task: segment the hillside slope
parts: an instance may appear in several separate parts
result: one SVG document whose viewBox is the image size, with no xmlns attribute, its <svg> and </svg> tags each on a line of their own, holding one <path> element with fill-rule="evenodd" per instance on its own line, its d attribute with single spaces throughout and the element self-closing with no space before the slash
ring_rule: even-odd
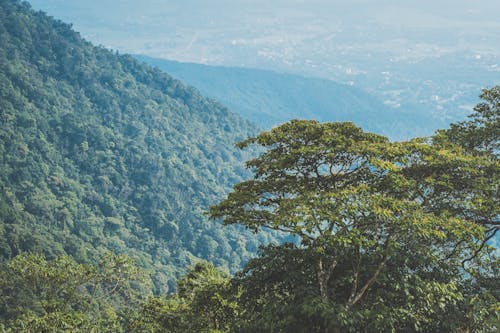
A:
<svg viewBox="0 0 500 333">
<path fill-rule="evenodd" d="M 204 211 L 244 176 L 243 157 L 234 147 L 234 143 L 256 132 L 254 127 L 218 104 L 203 98 L 199 93 L 160 71 L 141 64 L 130 56 L 118 54 L 85 41 L 70 26 L 31 9 L 27 3 L 11 0 L 0 0 L 0 258 L 8 259 L 23 251 L 41 252 L 51 257 L 67 252 L 81 262 L 93 262 L 108 250 L 130 255 L 142 266 L 151 271 L 157 292 L 165 292 L 173 287 L 173 278 L 198 257 L 211 260 L 216 264 L 235 270 L 256 251 L 258 240 L 249 232 L 226 228 L 207 220 Z"/>
<path fill-rule="evenodd" d="M 408 138 L 432 133 L 433 128 L 429 126 L 428 116 L 393 109 L 385 105 L 376 98 L 360 89 L 329 80 L 249 68 L 211 66 L 152 58 L 141 55 L 134 55 L 137 59 L 166 71 L 178 79 L 199 89 L 203 94 L 219 101 L 241 116 L 254 122 L 263 128 L 268 128 L 293 119 L 313 119 L 321 121 L 352 121 L 367 130 L 383 134 L 395 139 Z"/>
</svg>

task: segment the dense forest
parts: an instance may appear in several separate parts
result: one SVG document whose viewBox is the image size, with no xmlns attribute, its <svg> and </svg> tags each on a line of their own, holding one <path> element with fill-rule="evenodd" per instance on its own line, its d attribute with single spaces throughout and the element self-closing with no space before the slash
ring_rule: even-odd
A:
<svg viewBox="0 0 500 333">
<path fill-rule="evenodd" d="M 204 212 L 245 175 L 243 163 L 245 156 L 234 147 L 234 143 L 256 132 L 253 126 L 158 70 L 140 64 L 131 57 L 93 46 L 84 40 L 66 24 L 31 10 L 27 4 L 8 0 L 2 0 L 0 10 L 0 171 L 0 258 L 5 260 L 27 251 L 42 253 L 50 258 L 66 254 L 83 263 L 95 263 L 107 251 L 128 254 L 142 267 L 151 272 L 156 292 L 167 292 L 173 289 L 176 276 L 198 258 L 208 259 L 217 265 L 235 271 L 255 253 L 260 243 L 270 241 L 269 235 L 256 236 L 236 228 L 227 229 L 209 221 Z"/>
<path fill-rule="evenodd" d="M 393 142 L 381 135 L 370 133 L 349 122 L 320 122 L 312 120 L 293 120 L 259 134 L 251 124 L 164 73 L 126 56 L 90 44 L 68 25 L 31 9 L 29 4 L 14 0 L 0 0 L 0 332 L 358 332 L 496 332 L 500 327 L 500 294 L 496 237 L 500 221 L 499 189 L 500 87 L 485 89 L 470 119 L 436 132 L 432 137 Z"/>
</svg>

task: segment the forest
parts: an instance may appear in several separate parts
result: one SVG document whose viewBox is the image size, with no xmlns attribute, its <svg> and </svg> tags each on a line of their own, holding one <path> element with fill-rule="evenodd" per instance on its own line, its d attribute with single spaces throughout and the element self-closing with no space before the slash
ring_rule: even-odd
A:
<svg viewBox="0 0 500 333">
<path fill-rule="evenodd" d="M 0 332 L 465 332 L 496 332 L 500 327 L 500 290 L 498 268 L 499 190 L 500 86 L 484 88 L 470 118 L 426 137 L 394 142 L 382 135 L 368 132 L 352 123 L 294 119 L 261 133 L 255 126 L 158 69 L 85 41 L 71 26 L 32 9 L 27 2 L 0 0 Z"/>
<path fill-rule="evenodd" d="M 1 112 L 0 155 L 0 258 L 9 259 L 23 252 L 42 253 L 50 259 L 67 253 L 81 263 L 95 263 L 108 251 L 127 254 L 151 273 L 156 292 L 168 292 L 175 288 L 175 278 L 197 258 L 210 260 L 216 265 L 234 272 L 256 252 L 260 243 L 271 241 L 276 237 L 269 233 L 256 237 L 242 228 L 224 228 L 208 221 L 205 211 L 247 174 L 241 161 L 252 154 L 241 153 L 233 144 L 257 132 L 256 128 L 216 103 L 206 99 L 159 70 L 140 64 L 130 56 L 120 55 L 85 41 L 67 25 L 32 10 L 27 5 L 8 0 L 2 0 L 0 11 L 0 106 Z"/>
</svg>

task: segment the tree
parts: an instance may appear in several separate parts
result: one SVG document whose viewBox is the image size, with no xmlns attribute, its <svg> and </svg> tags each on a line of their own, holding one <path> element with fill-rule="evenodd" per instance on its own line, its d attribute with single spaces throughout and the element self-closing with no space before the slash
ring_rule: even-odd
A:
<svg viewBox="0 0 500 333">
<path fill-rule="evenodd" d="M 24 253 L 3 264 L 0 271 L 0 316 L 7 332 L 57 332 L 61 331 L 84 332 L 95 330 L 102 332 L 120 332 L 125 321 L 124 314 L 139 300 L 138 293 L 146 291 L 140 289 L 142 281 L 140 272 L 127 257 L 120 255 L 105 255 L 98 266 L 79 264 L 66 255 L 50 260 L 41 255 Z"/>
<path fill-rule="evenodd" d="M 205 262 L 199 262 L 177 281 L 178 293 L 165 298 L 161 297 L 153 297 L 143 304 L 142 309 L 128 330 L 136 332 L 169 332 L 176 333 L 205 332 L 209 333 L 228 332 L 230 324 L 234 322 L 239 310 L 237 301 L 238 293 L 232 293 L 230 279 L 227 274 L 215 268 L 212 264 Z"/>
<path fill-rule="evenodd" d="M 468 117 L 472 118 L 468 121 L 459 122 L 451 125 L 449 129 L 438 132 L 444 135 L 451 141 L 460 145 L 471 152 L 486 152 L 498 156 L 500 145 L 500 86 L 496 86 L 492 88 L 483 90 L 480 97 L 483 101 L 474 107 L 474 112 Z"/>
<path fill-rule="evenodd" d="M 422 176 L 428 180 L 425 191 L 426 202 L 431 203 L 434 209 L 447 209 L 453 211 L 463 217 L 485 226 L 485 233 L 483 243 L 480 249 L 490 240 L 494 238 L 500 227 L 500 197 L 500 163 L 499 159 L 500 137 L 500 85 L 489 89 L 484 89 L 479 97 L 484 101 L 475 106 L 473 113 L 469 116 L 470 120 L 451 124 L 450 129 L 438 131 L 433 138 L 434 145 L 437 149 L 453 147 L 455 151 L 459 150 L 459 156 L 465 156 L 461 160 L 456 159 L 454 165 L 437 164 L 425 167 L 426 171 Z M 446 170 L 447 186 L 439 186 L 439 179 L 443 173 L 442 169 Z M 417 168 L 424 169 L 419 165 Z"/>
<path fill-rule="evenodd" d="M 277 248 L 247 267 L 243 275 L 243 281 L 259 281 L 263 286 L 256 289 L 256 294 L 247 297 L 265 301 L 266 294 L 276 292 L 275 298 L 289 300 L 282 304 L 292 304 L 304 317 L 307 312 L 316 324 L 310 331 L 319 332 L 356 331 L 368 324 L 367 320 L 377 318 L 378 330 L 426 330 L 425 325 L 448 307 L 455 307 L 463 297 L 456 282 L 460 276 L 461 262 L 476 249 L 484 229 L 481 225 L 445 209 L 434 209 L 415 194 L 419 188 L 418 165 L 437 163 L 436 159 L 452 164 L 457 159 L 467 159 L 457 151 L 441 147 L 439 151 L 424 139 L 401 143 L 390 143 L 385 137 L 365 132 L 350 123 L 323 123 L 295 120 L 239 143 L 240 149 L 255 143 L 267 149 L 259 156 L 246 164 L 256 173 L 253 179 L 237 184 L 227 198 L 211 209 L 211 218 L 222 218 L 225 224 L 241 224 L 255 231 L 265 228 L 277 230 L 298 238 L 301 243 L 285 251 L 293 258 L 284 260 L 282 266 L 267 264 L 281 257 L 285 250 Z M 283 332 L 288 317 L 286 313 L 271 305 L 275 328 L 271 332 Z M 287 273 L 298 270 L 301 277 L 291 282 Z M 261 274 L 271 274 L 272 279 L 258 280 Z M 300 286 L 308 286 L 308 292 L 300 296 Z M 285 275 L 272 274 L 273 268 L 281 271 Z M 292 270 L 290 261 L 299 267 Z M 286 289 L 276 289 L 278 285 L 284 285 Z"/>
</svg>

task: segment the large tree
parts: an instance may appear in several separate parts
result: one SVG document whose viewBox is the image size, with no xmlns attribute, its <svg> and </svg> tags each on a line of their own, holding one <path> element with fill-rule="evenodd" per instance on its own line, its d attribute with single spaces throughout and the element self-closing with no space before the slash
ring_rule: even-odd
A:
<svg viewBox="0 0 500 333">
<path fill-rule="evenodd" d="M 366 329 L 370 322 L 381 330 L 431 331 L 427 325 L 448 308 L 456 308 L 464 296 L 459 289 L 459 280 L 463 275 L 462 262 L 476 253 L 484 231 L 483 225 L 465 213 L 478 210 L 459 208 L 465 198 L 471 202 L 486 194 L 471 192 L 465 197 L 454 198 L 460 188 L 454 182 L 464 167 L 471 177 L 487 176 L 488 170 L 477 170 L 477 166 L 489 163 L 486 157 L 467 154 L 458 146 L 422 140 L 394 144 L 381 136 L 365 132 L 350 123 L 323 123 L 295 120 L 240 143 L 241 149 L 254 143 L 266 149 L 261 155 L 246 164 L 255 171 L 255 178 L 238 184 L 225 200 L 211 208 L 211 217 L 222 218 L 225 224 L 241 224 L 256 231 L 266 228 L 282 231 L 296 238 L 296 245 L 267 249 L 260 258 L 250 264 L 241 276 L 241 281 L 251 293 L 247 295 L 257 316 L 248 321 L 255 323 L 257 317 L 270 316 L 266 322 L 271 325 L 263 331 L 280 332 L 293 327 L 298 332 L 300 325 L 289 318 L 308 319 L 303 331 L 327 332 Z M 440 329 L 452 331 L 457 329 L 452 322 L 443 323 Z M 445 192 L 449 200 L 439 195 Z M 483 179 L 476 184 L 486 185 Z"/>
</svg>

